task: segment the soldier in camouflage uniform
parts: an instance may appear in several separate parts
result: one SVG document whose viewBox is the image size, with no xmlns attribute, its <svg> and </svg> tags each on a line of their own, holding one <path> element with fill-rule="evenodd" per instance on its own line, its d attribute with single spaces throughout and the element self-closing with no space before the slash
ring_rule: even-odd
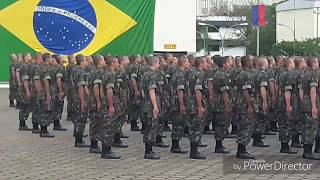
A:
<svg viewBox="0 0 320 180">
<path fill-rule="evenodd" d="M 282 153 L 295 154 L 298 152 L 291 150 L 288 144 L 292 135 L 292 129 L 291 129 L 294 117 L 298 116 L 298 102 L 299 92 L 298 83 L 296 80 L 296 75 L 293 70 L 295 66 L 293 59 L 289 58 L 283 60 L 285 70 L 281 72 L 278 83 L 279 93 L 278 106 L 279 118 L 279 139 L 281 143 L 281 147 L 280 152 Z"/>
<path fill-rule="evenodd" d="M 138 78 L 138 73 L 141 61 L 141 57 L 138 55 L 130 57 L 130 61 L 131 61 L 129 65 L 128 64 L 127 72 L 129 76 L 130 100 L 129 108 L 130 110 L 128 113 L 128 118 L 131 124 L 131 131 L 140 131 L 139 127 L 138 126 L 138 120 L 141 113 L 141 102 L 142 98 L 141 91 L 140 83 L 141 79 Z"/>
<path fill-rule="evenodd" d="M 75 59 L 73 55 L 69 55 L 68 58 L 69 63 L 68 64 L 66 68 L 66 75 L 67 91 L 67 121 L 72 121 L 72 117 L 71 119 L 72 114 L 74 114 L 73 110 L 73 106 L 72 99 L 74 92 L 75 94 L 74 89 L 73 74 L 76 68 Z"/>
<path fill-rule="evenodd" d="M 253 66 L 253 60 L 249 56 L 245 56 L 241 58 L 241 62 L 243 69 L 236 78 L 235 81 L 237 93 L 236 105 L 238 116 L 238 128 L 237 143 L 238 145 L 236 157 L 242 159 L 254 159 L 254 156 L 246 151 L 246 146 L 249 144 L 253 129 L 255 117 L 254 116 L 255 110 L 254 112 L 253 89 L 253 74 L 251 69 Z"/>
<path fill-rule="evenodd" d="M 75 71 L 73 77 L 74 89 L 75 95 L 74 93 L 72 99 L 73 111 L 74 113 L 72 118 L 73 120 L 74 127 L 75 147 L 89 147 L 82 139 L 86 124 L 88 116 L 88 105 L 87 98 L 89 93 L 87 83 L 87 78 L 86 69 L 88 65 L 88 63 L 85 56 L 81 54 L 80 54 L 76 56 L 76 60 L 78 67 Z"/>
<path fill-rule="evenodd" d="M 102 149 L 101 158 L 108 159 L 120 159 L 121 157 L 112 152 L 111 149 L 112 141 L 113 143 L 115 133 L 119 132 L 119 118 L 122 111 L 123 113 L 123 109 L 120 98 L 120 94 L 118 86 L 116 85 L 117 81 L 117 77 L 116 73 L 119 69 L 119 63 L 117 57 L 109 57 L 106 60 L 108 65 L 108 69 L 105 72 L 102 78 L 99 78 L 102 80 L 101 87 L 103 93 L 101 93 L 103 115 L 100 127 L 100 135 L 102 143 Z"/>
<path fill-rule="evenodd" d="M 35 74 L 36 70 L 42 65 L 42 53 L 36 53 L 34 60 L 34 61 L 30 66 L 30 76 L 31 88 L 30 88 L 32 96 L 32 105 L 33 103 L 32 110 L 32 118 L 33 126 L 32 133 L 36 134 L 40 133 L 38 118 L 39 114 L 38 113 L 39 104 L 38 103 L 37 96 L 40 89 L 39 89 L 41 85 L 39 82 L 39 76 L 38 74 L 36 78 Z"/>
<path fill-rule="evenodd" d="M 278 132 L 277 121 L 277 108 L 276 110 L 277 104 L 276 83 L 276 79 L 275 66 L 275 61 L 273 56 L 270 56 L 267 58 L 268 62 L 268 68 L 267 70 L 269 78 L 269 88 L 270 94 L 269 92 L 270 98 L 269 102 L 270 112 L 268 116 L 268 120 L 269 124 L 267 124 L 267 131 L 264 132 L 264 134 L 269 135 L 274 135 L 276 134 L 271 132 Z"/>
<path fill-rule="evenodd" d="M 117 66 L 115 71 L 114 74 L 116 80 L 114 85 L 113 92 L 114 97 L 117 109 L 116 108 L 117 114 L 117 116 L 115 120 L 116 122 L 115 127 L 115 131 L 114 140 L 112 144 L 113 147 L 126 148 L 129 146 L 125 144 L 124 144 L 122 140 L 121 139 L 122 127 L 126 119 L 125 116 L 128 100 L 128 88 L 127 83 L 128 81 L 127 74 L 124 70 L 124 66 L 121 70 L 119 66 L 121 65 Z M 121 58 L 122 66 L 124 65 L 124 58 Z"/>
<path fill-rule="evenodd" d="M 18 93 L 20 106 L 19 117 L 20 124 L 19 125 L 19 130 L 23 131 L 28 130 L 26 131 L 32 130 L 26 126 L 25 122 L 28 118 L 28 117 L 32 110 L 31 106 L 32 100 L 32 95 L 30 89 L 31 88 L 29 70 L 31 57 L 29 53 L 23 54 L 22 58 L 23 60 L 24 61 L 17 65 L 16 71 L 18 82 Z"/>
<path fill-rule="evenodd" d="M 198 152 L 198 145 L 201 141 L 201 138 L 204 128 L 205 112 L 206 114 L 207 103 L 204 98 L 205 94 L 203 92 L 206 80 L 205 73 L 207 69 L 207 62 L 205 57 L 200 57 L 196 59 L 195 64 L 196 67 L 189 71 L 187 77 L 188 85 L 187 83 L 188 90 L 187 88 L 188 96 L 186 110 L 189 114 L 188 120 L 189 130 L 189 138 L 191 149 L 189 156 L 189 158 L 194 159 L 204 159 L 207 157 Z"/>
<path fill-rule="evenodd" d="M 16 81 L 16 85 L 15 87 L 17 92 L 16 95 L 16 109 L 20 109 L 20 101 L 21 101 L 19 93 L 19 87 L 21 84 L 21 82 L 19 74 L 21 64 L 23 63 L 22 54 L 17 54 L 17 62 L 15 66 Z"/>
<path fill-rule="evenodd" d="M 187 99 L 188 96 L 187 91 L 187 81 L 185 77 L 187 71 L 190 65 L 188 60 L 186 56 L 181 56 L 178 61 L 178 65 L 179 67 L 177 71 L 173 75 L 171 82 L 173 92 L 171 100 L 171 108 L 173 113 L 172 114 L 173 119 L 172 120 L 172 131 L 171 135 L 172 141 L 171 152 L 174 153 L 186 153 L 186 151 L 182 151 L 179 142 L 182 138 L 184 133 L 184 129 L 186 124 L 186 121 L 188 116 L 186 111 Z"/>
<path fill-rule="evenodd" d="M 55 94 L 54 103 L 55 108 L 55 112 L 53 115 L 53 121 L 54 125 L 53 130 L 56 131 L 66 131 L 67 129 L 62 127 L 61 123 L 60 122 L 62 118 L 62 116 L 64 105 L 65 91 L 66 93 L 65 79 L 66 75 L 64 66 L 63 65 L 63 59 L 61 55 L 54 56 L 56 63 L 52 68 L 54 70 L 52 76 L 52 82 Z"/>
<path fill-rule="evenodd" d="M 264 57 L 257 57 L 256 61 L 257 69 L 255 70 L 254 77 L 254 94 L 255 106 L 256 116 L 253 134 L 253 146 L 258 147 L 269 147 L 269 145 L 265 144 L 262 140 L 262 135 L 265 129 L 267 113 L 268 113 L 268 86 L 269 88 L 268 79 L 268 74 L 266 70 L 268 67 L 268 63 L 266 58 Z"/>
<path fill-rule="evenodd" d="M 160 159 L 160 156 L 152 150 L 152 146 L 156 141 L 156 136 L 158 132 L 159 128 L 159 120 L 161 104 L 160 95 L 160 90 L 158 84 L 157 70 L 158 70 L 160 66 L 158 57 L 149 57 L 148 62 L 149 68 L 144 74 L 141 81 L 142 91 L 144 95 L 142 110 L 143 114 L 142 114 L 145 125 L 145 130 L 143 137 L 143 141 L 145 144 L 145 152 L 144 159 Z"/>
<path fill-rule="evenodd" d="M 11 62 L 9 66 L 9 91 L 10 89 L 9 98 L 9 107 L 15 107 L 15 103 L 14 102 L 16 98 L 17 91 L 16 86 L 16 78 L 15 67 L 17 63 L 17 58 L 16 54 L 11 54 L 10 57 Z"/>
<path fill-rule="evenodd" d="M 318 96 L 319 76 L 317 70 L 319 67 L 318 58 L 309 58 L 307 61 L 308 69 L 303 72 L 301 86 L 303 93 L 303 97 L 301 103 L 300 109 L 301 117 L 303 122 L 302 131 L 302 141 L 304 149 L 303 158 L 307 159 L 311 159 L 320 160 L 320 157 L 317 155 L 312 153 L 312 149 L 318 129 L 318 107 L 317 100 Z"/>
<path fill-rule="evenodd" d="M 95 67 L 87 68 L 89 69 L 87 79 L 88 77 L 88 91 L 89 89 L 88 104 L 89 131 L 90 143 L 91 141 L 89 152 L 92 153 L 101 153 L 101 149 L 98 145 L 98 141 L 101 140 L 99 136 L 100 131 L 99 133 L 100 128 L 99 125 L 101 125 L 101 119 L 98 113 L 98 109 L 101 110 L 101 100 L 99 97 L 100 89 L 99 85 L 97 88 L 96 84 L 100 85 L 102 81 L 102 79 L 98 79 L 99 74 L 103 73 L 104 71 L 103 69 L 105 65 L 104 57 L 100 55 L 95 55 L 91 58 L 93 58 L 93 63 Z M 96 96 L 97 93 L 97 98 Z"/>
<path fill-rule="evenodd" d="M 299 95 L 297 96 L 296 97 L 298 103 L 296 108 L 297 110 L 297 112 L 299 112 L 300 107 L 302 98 L 303 96 L 303 92 L 301 88 L 302 76 L 304 69 L 306 65 L 304 58 L 300 57 L 297 57 L 295 60 L 295 69 L 293 70 L 295 75 L 295 81 L 297 82 L 298 86 Z M 297 115 L 292 117 L 292 128 L 291 126 L 292 136 L 291 147 L 299 148 L 303 148 L 303 146 L 301 143 L 299 135 L 300 135 L 301 131 L 301 127 L 303 127 L 303 123 L 300 117 L 301 115 L 301 113 L 296 113 L 298 114 Z"/>
<path fill-rule="evenodd" d="M 46 53 L 42 55 L 43 63 L 43 64 L 36 66 L 34 74 L 34 81 L 37 93 L 37 122 L 40 124 L 41 128 L 40 133 L 40 137 L 48 138 L 52 138 L 55 136 L 54 135 L 48 132 L 47 128 L 50 124 L 50 114 L 52 113 L 53 107 L 53 96 L 51 86 L 51 81 L 50 66 L 52 59 L 51 55 L 47 53 Z"/>
<path fill-rule="evenodd" d="M 231 117 L 232 111 L 232 107 L 230 93 L 230 85 L 231 79 L 229 71 L 230 67 L 230 57 L 220 57 L 216 59 L 216 64 L 220 67 L 214 73 L 212 77 L 213 81 L 213 96 L 214 96 L 212 104 L 215 122 L 215 138 L 216 140 L 215 153 L 221 153 L 226 154 L 230 153 L 230 150 L 226 149 L 222 144 L 223 139 L 224 141 L 226 127 Z"/>
</svg>

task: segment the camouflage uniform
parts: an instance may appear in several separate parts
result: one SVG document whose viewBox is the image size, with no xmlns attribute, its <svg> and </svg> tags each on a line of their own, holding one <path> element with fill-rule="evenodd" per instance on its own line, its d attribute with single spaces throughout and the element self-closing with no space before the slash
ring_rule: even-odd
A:
<svg viewBox="0 0 320 180">
<path fill-rule="evenodd" d="M 97 110 L 97 105 L 94 93 L 94 86 L 95 84 L 99 84 L 101 85 L 102 80 L 103 79 L 99 78 L 99 74 L 103 73 L 104 70 L 102 68 L 96 67 L 89 67 L 87 71 L 88 85 L 89 92 L 88 99 L 88 106 L 87 104 L 88 109 L 89 129 L 89 135 L 91 140 L 100 140 L 99 135 L 99 124 L 101 124 L 101 120 L 99 117 Z"/>
<path fill-rule="evenodd" d="M 302 143 L 305 144 L 313 144 L 315 139 L 318 128 L 318 119 L 316 120 L 312 118 L 311 111 L 312 110 L 310 92 L 311 88 L 314 87 L 318 88 L 319 78 L 317 72 L 314 70 L 307 69 L 309 70 L 304 71 L 304 72 L 302 76 L 302 80 L 301 87 L 304 93 L 304 94 L 303 98 L 301 102 L 300 111 L 303 123 L 302 130 Z"/>
<path fill-rule="evenodd" d="M 116 80 L 114 88 L 114 96 L 118 105 L 117 105 L 119 109 L 117 110 L 120 112 L 117 112 L 118 116 L 116 120 L 117 121 L 116 128 L 116 132 L 120 135 L 122 128 L 123 125 L 126 119 L 125 115 L 127 107 L 128 101 L 128 92 L 127 79 L 126 72 L 124 71 L 119 71 L 115 73 L 116 79 Z"/>
<path fill-rule="evenodd" d="M 129 83 L 130 91 L 130 100 L 129 109 L 128 116 L 129 120 L 131 123 L 131 127 L 136 126 L 137 126 L 137 122 L 140 116 L 141 112 L 141 106 L 142 96 L 136 97 L 135 94 L 134 90 L 131 84 L 132 83 Z M 137 64 L 129 64 L 127 70 L 128 75 L 130 79 L 136 79 L 139 92 L 140 90 L 140 81 L 141 80 L 138 76 L 139 72 L 139 65 Z"/>
<path fill-rule="evenodd" d="M 183 70 L 178 69 L 176 73 L 174 73 L 171 82 L 172 86 L 173 94 L 171 98 L 171 103 L 170 105 L 172 113 L 172 131 L 171 136 L 172 140 L 181 140 L 183 136 L 186 122 L 188 115 L 186 114 L 182 114 L 181 115 L 179 106 L 180 107 L 178 95 L 178 91 L 182 90 L 184 93 L 184 101 L 185 107 L 187 104 L 187 97 L 188 99 L 187 92 L 187 86 L 186 81 L 187 83 L 186 77 L 185 79 L 186 72 L 182 71 Z"/>
<path fill-rule="evenodd" d="M 277 110 L 280 108 L 276 108 L 276 104 L 275 106 L 272 106 L 271 97 L 271 93 L 268 95 L 270 95 L 268 100 L 269 100 L 268 104 L 270 108 L 269 109 L 269 113 L 267 117 L 267 127 L 268 126 L 270 122 L 275 121 L 277 122 L 278 121 Z M 275 85 L 280 83 L 279 77 L 282 71 L 278 70 L 277 75 L 277 79 L 276 76 L 276 72 L 274 68 L 269 68 L 267 69 L 268 77 L 268 81 L 269 83 L 273 82 Z M 279 82 L 276 82 L 276 78 L 277 80 Z M 275 95 L 276 97 L 278 96 L 276 95 Z"/>
<path fill-rule="evenodd" d="M 16 72 L 17 70 L 20 74 L 20 77 L 21 85 L 18 86 L 18 92 L 20 108 L 19 115 L 19 120 L 24 123 L 28 118 L 29 114 L 31 113 L 32 109 L 31 99 L 28 100 L 26 94 L 25 88 L 23 82 L 24 81 L 28 81 L 29 83 L 29 91 L 31 87 L 30 78 L 30 74 L 29 76 L 30 71 L 29 70 L 30 66 L 28 63 L 24 62 L 23 62 L 17 67 Z M 31 94 L 31 91 L 30 92 Z"/>
<path fill-rule="evenodd" d="M 254 133 L 259 135 L 259 136 L 264 132 L 266 124 L 266 118 L 267 114 L 264 114 L 262 110 L 262 99 L 260 89 L 261 87 L 265 87 L 267 91 L 268 87 L 268 74 L 266 70 L 261 69 L 257 69 L 255 72 L 254 77 L 254 95 L 256 114 L 257 112 L 256 117 L 254 128 Z"/>
<path fill-rule="evenodd" d="M 231 78 L 230 87 L 230 94 L 232 106 L 232 116 L 230 120 L 231 120 L 226 126 L 226 130 L 228 133 L 228 129 L 230 125 L 230 123 L 232 124 L 232 133 L 236 133 L 237 131 L 237 127 L 238 117 L 239 119 L 236 105 L 236 101 L 239 97 L 238 96 L 237 90 L 236 79 L 241 71 L 241 69 L 237 67 L 238 68 L 232 68 L 234 69 L 230 70 L 230 80 Z"/>
<path fill-rule="evenodd" d="M 79 92 L 79 87 L 82 86 L 85 88 L 87 88 L 87 77 L 85 69 L 78 67 L 75 71 L 75 73 L 73 77 L 74 86 L 74 90 L 75 94 L 74 93 L 72 99 L 73 111 L 74 113 L 72 118 L 74 126 L 74 132 L 75 134 L 78 133 L 82 136 L 85 129 L 85 126 L 87 121 L 88 113 L 87 109 L 86 108 L 84 112 L 81 112 L 81 104 Z M 88 106 L 87 100 L 87 97 L 85 94 L 85 102 Z"/>
<path fill-rule="evenodd" d="M 10 89 L 9 97 L 10 103 L 15 103 L 13 102 L 16 98 L 17 91 L 16 88 L 16 79 L 13 79 L 12 70 L 15 74 L 15 69 L 16 63 L 14 63 L 12 62 L 9 66 L 9 91 Z"/>
<path fill-rule="evenodd" d="M 66 75 L 64 66 L 62 64 L 58 64 L 56 67 L 55 77 L 55 81 L 54 81 L 56 85 L 55 89 L 58 93 L 57 80 L 59 78 L 61 78 L 62 88 L 63 92 L 66 93 L 66 86 L 65 81 Z M 55 100 L 56 114 L 54 120 L 55 121 L 60 121 L 62 119 L 62 115 L 64 106 L 64 97 L 61 101 L 60 99 L 57 92 L 56 95 Z"/>
<path fill-rule="evenodd" d="M 153 116 L 153 106 L 152 106 L 149 94 L 149 90 L 154 89 L 155 89 L 156 93 L 156 98 L 158 107 L 161 113 L 161 111 L 160 90 L 158 85 L 158 81 L 157 72 L 151 69 L 148 69 L 144 74 L 144 75 L 141 81 L 142 88 L 144 96 L 142 109 L 143 113 L 143 120 L 145 124 L 145 131 L 143 137 L 143 142 L 147 144 L 154 144 L 156 141 L 156 136 L 158 133 L 159 129 L 159 117 L 155 118 Z"/>
<path fill-rule="evenodd" d="M 189 139 L 191 143 L 200 143 L 202 135 L 204 128 L 204 121 L 205 117 L 201 117 L 201 119 L 198 115 L 198 108 L 196 100 L 195 93 L 196 90 L 200 90 L 202 93 L 202 102 L 204 106 L 205 110 L 207 108 L 203 92 L 206 80 L 205 77 L 205 73 L 201 72 L 199 69 L 195 68 L 190 72 L 189 72 L 187 81 L 189 82 L 188 86 L 188 90 L 190 93 L 190 95 L 188 95 L 188 102 L 186 108 L 186 113 L 187 111 L 190 115 L 189 119 L 188 117 L 189 125 Z"/>
<path fill-rule="evenodd" d="M 45 81 L 49 81 L 51 87 L 51 85 L 50 80 L 51 82 L 50 66 L 46 64 L 41 64 L 43 65 L 38 65 L 35 69 L 34 80 L 40 80 L 41 82 L 41 90 L 40 94 L 37 95 L 38 106 L 37 111 L 39 116 L 37 117 L 39 122 L 40 126 L 49 126 L 50 124 L 50 116 L 52 112 L 53 108 L 53 98 L 54 98 L 52 94 L 50 94 L 52 98 L 51 102 L 47 103 L 47 95 L 45 89 Z"/>
<path fill-rule="evenodd" d="M 297 111 L 298 105 L 298 99 L 299 95 L 298 84 L 296 80 L 295 74 L 293 71 L 289 71 L 285 70 L 280 74 L 279 79 L 279 98 L 278 103 L 279 119 L 279 140 L 283 143 L 288 143 L 292 134 L 292 130 L 291 129 L 293 121 L 293 117 L 297 117 L 298 115 Z M 286 112 L 286 107 L 285 92 L 290 90 L 291 94 L 291 105 L 293 109 L 292 114 L 291 116 L 288 116 Z"/>
<path fill-rule="evenodd" d="M 206 118 L 204 126 L 205 127 L 205 131 L 209 131 L 210 130 L 209 127 L 211 123 L 213 123 L 214 120 L 212 108 L 211 109 L 212 102 L 209 102 L 209 97 L 208 86 L 208 82 L 212 82 L 213 80 L 213 76 L 212 78 L 213 73 L 217 70 L 212 68 L 213 69 L 208 69 L 205 74 L 206 81 L 205 86 L 206 84 L 205 91 L 205 95 L 207 99 L 208 103 L 208 106 Z"/>
<path fill-rule="evenodd" d="M 215 137 L 216 141 L 220 141 L 224 139 L 226 127 L 229 121 L 230 121 L 230 117 L 225 116 L 224 107 L 224 101 L 222 95 L 225 91 L 226 92 L 230 93 L 230 87 L 231 79 L 230 75 L 227 71 L 220 68 L 213 74 L 213 85 L 215 97 L 214 96 L 214 101 L 212 104 L 214 114 L 215 124 Z M 231 101 L 231 97 L 229 95 L 230 99 Z"/>
<path fill-rule="evenodd" d="M 34 128 L 38 128 L 38 120 L 37 115 L 38 117 L 38 112 L 37 110 L 39 105 L 37 99 L 37 92 L 36 92 L 34 84 L 35 76 L 36 69 L 41 65 L 33 63 L 31 64 L 30 65 L 29 71 L 30 79 L 30 91 L 31 95 L 32 111 L 32 123 L 34 124 Z M 39 78 L 37 77 L 36 77 L 37 79 Z"/>
<path fill-rule="evenodd" d="M 116 73 L 110 70 L 106 70 L 103 74 L 102 78 L 97 78 L 102 80 L 101 87 L 102 85 L 103 92 L 107 92 L 108 88 L 113 90 L 113 97 L 115 112 L 113 116 L 114 117 L 108 117 L 109 102 L 108 101 L 107 97 L 107 93 L 104 93 L 103 97 L 102 98 L 103 109 L 101 122 L 100 129 L 100 134 L 101 142 L 107 146 L 111 146 L 114 139 L 115 132 L 116 133 L 117 133 L 119 125 L 119 121 L 117 121 L 123 108 L 121 106 L 120 98 L 119 93 L 120 93 L 116 86 L 117 78 Z"/>
<path fill-rule="evenodd" d="M 73 76 L 75 71 L 77 67 L 75 64 L 69 63 L 66 68 L 66 78 L 67 88 L 66 92 L 67 100 L 67 120 L 71 120 L 71 116 L 74 114 L 73 109 L 74 111 L 73 104 L 72 97 L 73 99 L 75 92 L 75 86 L 73 80 Z"/>
<path fill-rule="evenodd" d="M 252 108 L 253 106 L 254 108 L 253 103 L 254 103 L 253 96 L 253 80 L 252 82 L 253 76 L 252 71 L 248 70 L 242 70 L 236 79 L 237 91 L 237 95 L 236 104 L 237 112 L 239 116 L 238 121 L 238 130 L 237 143 L 240 144 L 247 146 L 249 144 L 251 136 L 253 131 L 254 121 L 254 117 L 249 114 L 248 113 L 246 103 L 244 97 L 244 93 L 243 95 L 244 90 L 247 90 L 251 99 Z"/>
</svg>

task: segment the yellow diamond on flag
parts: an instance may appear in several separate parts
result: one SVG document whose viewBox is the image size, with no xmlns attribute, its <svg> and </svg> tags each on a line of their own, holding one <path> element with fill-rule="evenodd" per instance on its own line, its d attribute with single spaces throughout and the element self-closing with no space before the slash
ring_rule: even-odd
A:
<svg viewBox="0 0 320 180">
<path fill-rule="evenodd" d="M 95 12 L 96 16 L 96 25 L 95 34 L 91 42 L 83 49 L 77 53 L 82 53 L 86 55 L 89 55 L 94 53 L 133 27 L 137 24 L 137 22 L 119 9 L 111 4 L 104 0 L 89 0 L 89 2 L 93 8 Z M 20 0 L 15 3 L 11 5 L 4 9 L 0 10 L 0 25 L 2 26 L 34 50 L 38 52 L 50 52 L 38 39 L 35 33 L 34 27 L 34 14 L 40 1 L 41 0 Z"/>
</svg>

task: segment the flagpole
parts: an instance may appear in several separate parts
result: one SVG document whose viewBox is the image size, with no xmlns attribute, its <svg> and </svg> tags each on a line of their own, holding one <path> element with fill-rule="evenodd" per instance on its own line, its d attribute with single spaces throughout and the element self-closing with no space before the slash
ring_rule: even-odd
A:
<svg viewBox="0 0 320 180">
<path fill-rule="evenodd" d="M 257 47 L 256 50 L 257 48 L 256 56 L 259 56 L 260 54 L 260 28 L 258 25 L 257 30 Z"/>
</svg>

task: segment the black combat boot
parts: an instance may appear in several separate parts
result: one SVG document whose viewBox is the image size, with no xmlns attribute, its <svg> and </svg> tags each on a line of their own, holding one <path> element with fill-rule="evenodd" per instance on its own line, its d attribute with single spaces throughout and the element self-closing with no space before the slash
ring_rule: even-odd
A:
<svg viewBox="0 0 320 180">
<path fill-rule="evenodd" d="M 267 126 L 264 132 L 263 131 L 263 135 L 276 135 L 276 133 L 271 131 L 270 126 L 268 123 Z"/>
<path fill-rule="evenodd" d="M 238 131 L 238 126 L 232 124 L 232 128 L 231 135 L 236 135 L 237 137 Z"/>
<path fill-rule="evenodd" d="M 293 135 L 292 138 L 291 147 L 298 148 L 303 148 L 303 146 L 300 141 L 299 136 L 299 134 L 295 135 Z"/>
<path fill-rule="evenodd" d="M 314 145 L 310 144 L 306 144 L 302 145 L 304 146 L 303 158 L 306 159 L 316 160 L 320 160 L 320 156 L 316 155 L 318 154 L 313 154 L 312 151 L 312 146 Z"/>
<path fill-rule="evenodd" d="M 112 144 L 113 147 L 124 148 L 128 148 L 128 145 L 125 145 L 121 139 L 120 137 L 121 137 L 120 133 L 116 133 L 114 137 L 114 142 Z"/>
<path fill-rule="evenodd" d="M 206 156 L 205 156 L 199 152 L 198 151 L 198 146 L 196 142 L 190 142 L 191 151 L 190 152 L 189 158 L 194 159 L 206 159 Z"/>
<path fill-rule="evenodd" d="M 33 123 L 33 127 L 32 132 L 34 134 L 39 134 L 40 132 L 40 131 L 38 123 Z"/>
<path fill-rule="evenodd" d="M 101 149 L 98 145 L 98 141 L 94 139 L 91 139 L 90 150 L 89 148 L 89 153 L 92 153 L 101 154 L 102 150 Z"/>
<path fill-rule="evenodd" d="M 116 155 L 113 151 L 112 153 L 111 146 L 107 146 L 106 144 L 102 143 L 102 147 L 101 158 L 106 159 L 119 159 L 122 157 L 118 155 Z"/>
<path fill-rule="evenodd" d="M 184 129 L 184 136 L 187 137 L 189 136 L 189 126 L 186 125 Z"/>
<path fill-rule="evenodd" d="M 128 135 L 124 135 L 122 130 L 121 129 L 120 138 L 129 138 L 129 136 Z"/>
<path fill-rule="evenodd" d="M 154 145 L 156 147 L 167 148 L 171 146 L 169 144 L 165 144 L 161 137 L 161 135 L 157 134 L 156 137 L 156 141 Z"/>
<path fill-rule="evenodd" d="M 290 148 L 288 143 L 285 143 L 281 142 L 281 146 L 280 153 L 295 154 L 297 154 L 297 151 L 295 151 Z"/>
<path fill-rule="evenodd" d="M 209 125 L 205 126 L 204 129 L 203 134 L 213 134 L 213 131 L 211 131 Z"/>
<path fill-rule="evenodd" d="M 146 143 L 145 146 L 145 152 L 144 159 L 149 159 L 153 160 L 160 159 L 160 156 L 156 153 L 152 151 L 152 144 L 150 143 Z"/>
<path fill-rule="evenodd" d="M 171 131 L 171 127 L 170 129 L 168 122 L 168 119 L 166 119 L 165 118 L 164 123 L 163 131 Z"/>
<path fill-rule="evenodd" d="M 315 153 L 320 153 L 320 137 L 316 137 L 315 144 L 314 154 Z"/>
<path fill-rule="evenodd" d="M 29 126 L 26 125 L 24 120 L 20 120 L 19 125 L 19 131 L 30 131 L 33 130 L 27 127 Z"/>
<path fill-rule="evenodd" d="M 60 120 L 56 120 L 55 119 L 54 124 L 53 130 L 56 131 L 66 131 L 67 129 L 62 127 L 60 123 Z"/>
<path fill-rule="evenodd" d="M 14 101 L 12 100 L 10 100 L 9 105 L 9 107 L 15 107 Z"/>
<path fill-rule="evenodd" d="M 278 132 L 279 131 L 277 125 L 277 121 L 271 121 L 270 124 L 270 130 L 273 132 Z"/>
<path fill-rule="evenodd" d="M 49 133 L 47 129 L 47 126 L 41 126 L 40 135 L 40 137 L 47 138 L 53 138 L 56 136 L 54 135 Z"/>
<path fill-rule="evenodd" d="M 246 151 L 246 146 L 241 144 L 238 144 L 238 147 L 236 157 L 240 159 L 255 159 L 255 157 L 250 153 Z"/>
<path fill-rule="evenodd" d="M 254 134 L 253 137 L 254 135 L 253 140 L 253 146 L 256 147 L 268 147 L 271 145 L 266 144 L 262 141 L 261 134 Z"/>
<path fill-rule="evenodd" d="M 172 140 L 172 144 L 170 152 L 172 153 L 176 153 L 181 154 L 187 153 L 187 151 L 182 151 L 180 145 L 179 144 L 179 140 Z"/>
<path fill-rule="evenodd" d="M 141 131 L 141 130 L 137 124 L 137 120 L 131 120 L 131 131 Z"/>
<path fill-rule="evenodd" d="M 75 135 L 75 147 L 82 148 L 86 148 L 90 147 L 90 146 L 86 144 L 83 140 L 82 135 L 81 133 L 75 133 L 74 137 Z"/>
<path fill-rule="evenodd" d="M 18 100 L 16 103 L 16 109 L 20 109 L 21 108 L 21 104 Z"/>
<path fill-rule="evenodd" d="M 231 151 L 225 148 L 222 144 L 222 140 L 217 140 L 216 143 L 215 149 L 215 153 L 229 154 Z"/>
</svg>

